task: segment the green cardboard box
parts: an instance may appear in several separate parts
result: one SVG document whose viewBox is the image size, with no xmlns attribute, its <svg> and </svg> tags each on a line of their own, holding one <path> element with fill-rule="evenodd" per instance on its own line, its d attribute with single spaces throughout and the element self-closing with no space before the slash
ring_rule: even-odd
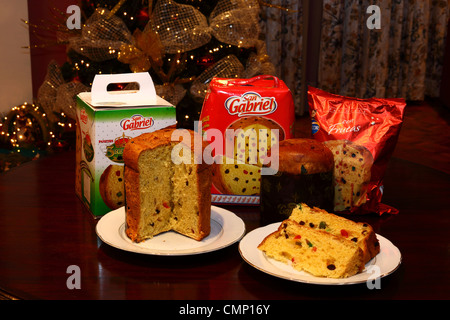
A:
<svg viewBox="0 0 450 320">
<path fill-rule="evenodd" d="M 117 210 L 124 205 L 123 162 L 122 153 L 127 140 L 147 132 L 152 132 L 176 124 L 176 110 L 173 105 L 156 95 L 155 89 L 151 78 L 148 73 L 134 73 L 130 74 L 96 75 L 90 92 L 80 93 L 77 97 L 76 179 L 76 194 L 95 217 L 100 217 L 113 210 Z M 127 91 L 107 91 L 108 85 L 114 83 L 131 83 L 133 82 L 139 83 L 139 90 Z"/>
</svg>

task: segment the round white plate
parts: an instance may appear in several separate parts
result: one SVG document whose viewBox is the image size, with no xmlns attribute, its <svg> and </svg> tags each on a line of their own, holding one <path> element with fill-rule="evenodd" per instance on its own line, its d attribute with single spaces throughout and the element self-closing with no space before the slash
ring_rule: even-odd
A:
<svg viewBox="0 0 450 320">
<path fill-rule="evenodd" d="M 131 252 L 153 255 L 162 255 L 175 256 L 199 254 L 214 251 L 228 246 L 240 240 L 245 233 L 245 226 L 244 221 L 230 211 L 217 207 L 211 206 L 211 230 L 209 236 L 199 241 L 190 238 L 172 231 L 163 233 L 145 241 L 139 243 L 135 243 L 129 239 L 125 232 L 125 208 L 123 207 L 108 213 L 99 220 L 96 227 L 97 234 L 102 241 L 116 248 Z"/>
<path fill-rule="evenodd" d="M 266 236 L 278 229 L 280 223 L 274 223 L 254 230 L 245 235 L 239 245 L 239 251 L 243 259 L 253 267 L 273 276 L 289 280 L 294 281 L 312 284 L 333 285 L 353 284 L 362 283 L 386 276 L 395 271 L 399 266 L 401 262 L 401 252 L 389 240 L 377 234 L 380 245 L 380 253 L 366 264 L 364 271 L 351 277 L 340 279 L 317 277 L 303 271 L 298 271 L 291 266 L 268 257 L 260 250 L 257 247 Z"/>
</svg>

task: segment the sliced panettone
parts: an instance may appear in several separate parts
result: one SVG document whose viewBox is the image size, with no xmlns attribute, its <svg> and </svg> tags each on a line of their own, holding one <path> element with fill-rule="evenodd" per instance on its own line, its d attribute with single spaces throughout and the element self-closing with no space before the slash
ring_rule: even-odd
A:
<svg viewBox="0 0 450 320">
<path fill-rule="evenodd" d="M 287 219 L 282 222 L 277 230 L 269 235 L 259 244 L 258 249 L 263 251 L 267 256 L 276 260 L 292 265 L 296 270 L 308 272 L 315 276 L 321 277 L 338 278 L 346 278 L 354 275 L 360 272 L 364 269 L 364 262 L 363 253 L 360 247 L 355 243 L 321 230 L 311 228 L 303 226 L 291 219 Z"/>
<path fill-rule="evenodd" d="M 293 209 L 289 219 L 293 220 L 300 224 L 311 228 L 325 231 L 337 236 L 342 237 L 355 243 L 362 249 L 364 256 L 364 263 L 368 262 L 380 252 L 379 242 L 373 229 L 368 223 L 358 223 L 340 216 L 328 212 L 322 209 L 315 207 L 312 208 L 303 203 Z"/>
</svg>

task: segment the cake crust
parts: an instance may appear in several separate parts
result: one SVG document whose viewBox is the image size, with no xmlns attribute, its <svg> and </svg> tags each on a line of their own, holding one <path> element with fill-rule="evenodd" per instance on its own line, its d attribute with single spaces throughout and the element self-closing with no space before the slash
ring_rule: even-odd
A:
<svg viewBox="0 0 450 320">
<path fill-rule="evenodd" d="M 292 174 L 310 174 L 333 171 L 334 162 L 333 155 L 329 149 L 322 143 L 313 139 L 287 139 L 279 142 L 279 171 L 280 171 Z"/>
</svg>

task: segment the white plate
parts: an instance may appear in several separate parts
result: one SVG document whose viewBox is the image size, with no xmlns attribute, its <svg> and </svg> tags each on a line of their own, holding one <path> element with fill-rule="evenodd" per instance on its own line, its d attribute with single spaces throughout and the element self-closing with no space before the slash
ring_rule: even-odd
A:
<svg viewBox="0 0 450 320">
<path fill-rule="evenodd" d="M 389 240 L 377 234 L 380 245 L 380 253 L 366 264 L 364 271 L 351 277 L 340 279 L 317 277 L 303 271 L 298 271 L 291 266 L 268 257 L 260 250 L 257 247 L 266 236 L 278 229 L 280 223 L 274 223 L 254 230 L 248 233 L 240 242 L 239 247 L 239 251 L 243 259 L 253 267 L 273 276 L 289 280 L 294 281 L 312 284 L 333 285 L 353 284 L 362 283 L 386 276 L 395 271 L 401 263 L 401 252 Z"/>
<path fill-rule="evenodd" d="M 245 226 L 244 221 L 230 211 L 217 207 L 211 206 L 211 230 L 210 235 L 200 241 L 198 241 L 172 231 L 163 233 L 145 241 L 138 243 L 132 242 L 125 233 L 125 207 L 110 212 L 101 218 L 97 224 L 96 229 L 97 234 L 102 241 L 116 248 L 131 252 L 153 255 L 162 255 L 173 256 L 192 255 L 214 251 L 228 246 L 240 240 L 245 233 Z"/>
</svg>

